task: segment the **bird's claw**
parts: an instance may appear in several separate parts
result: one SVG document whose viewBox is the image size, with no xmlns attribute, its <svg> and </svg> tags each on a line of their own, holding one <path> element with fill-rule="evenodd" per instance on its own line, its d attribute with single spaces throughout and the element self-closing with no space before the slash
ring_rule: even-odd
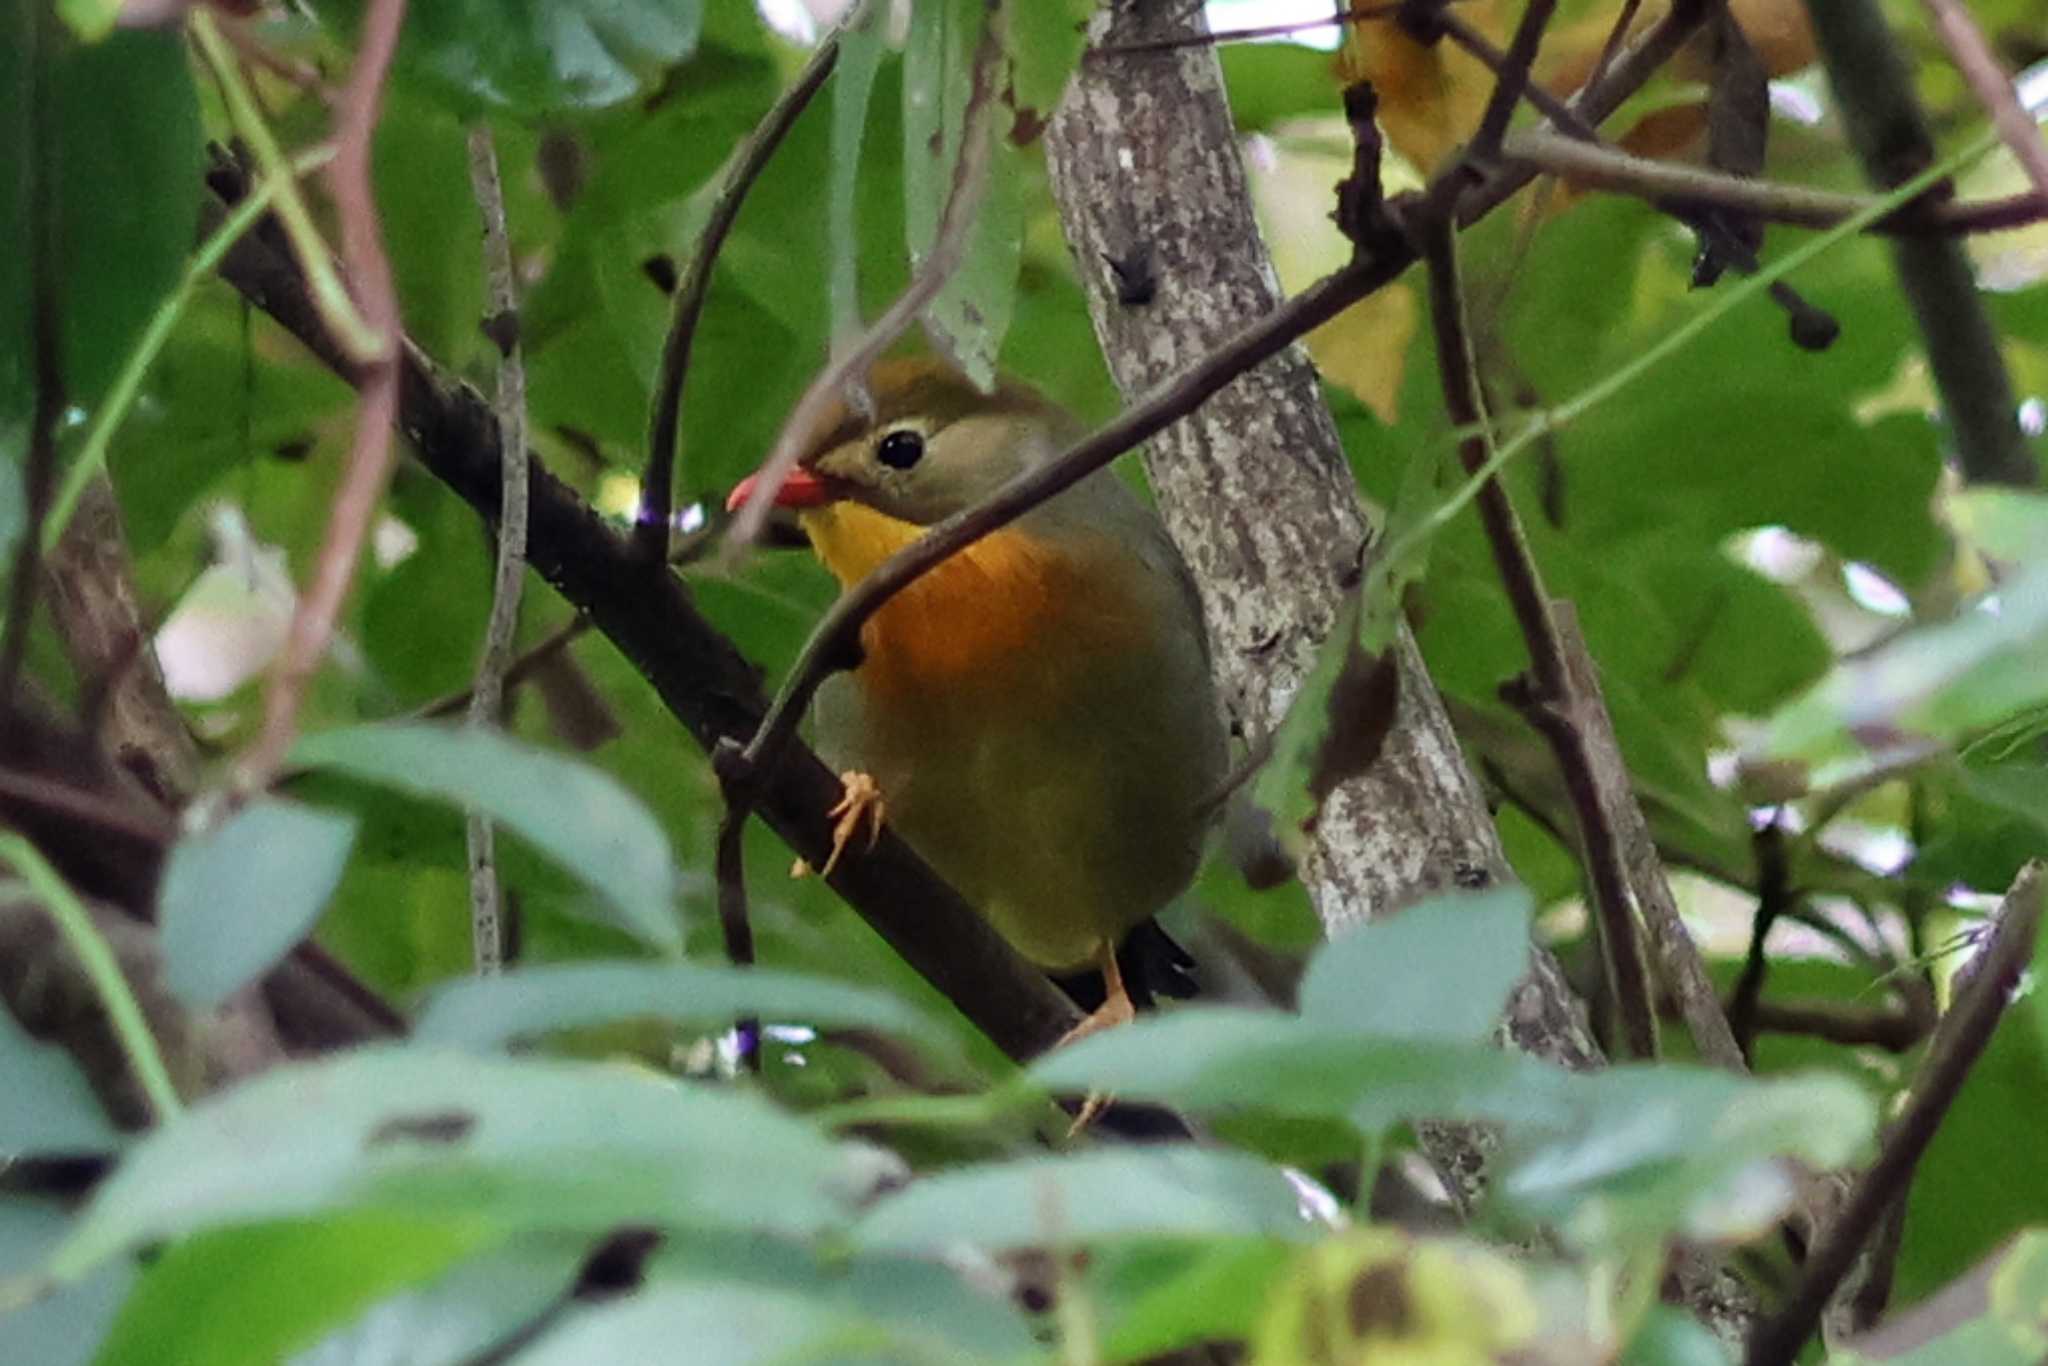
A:
<svg viewBox="0 0 2048 1366">
<path fill-rule="evenodd" d="M 843 790 L 841 799 L 825 814 L 834 821 L 831 852 L 821 872 L 821 876 L 830 876 L 847 847 L 865 823 L 868 829 L 867 847 L 871 849 L 878 840 L 886 813 L 886 804 L 878 784 L 870 774 L 858 771 L 848 771 L 840 775 Z"/>
</svg>

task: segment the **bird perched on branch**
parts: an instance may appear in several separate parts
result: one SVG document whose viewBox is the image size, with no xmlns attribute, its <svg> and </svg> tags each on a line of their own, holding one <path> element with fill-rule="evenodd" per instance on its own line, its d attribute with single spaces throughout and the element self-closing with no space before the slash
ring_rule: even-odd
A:
<svg viewBox="0 0 2048 1366">
<path fill-rule="evenodd" d="M 1130 1019 L 1148 983 L 1127 980 L 1125 968 L 1180 952 L 1149 919 L 1193 877 L 1213 797 L 1225 778 L 1225 745 L 1194 582 L 1155 513 L 1108 471 L 1098 472 L 947 560 L 888 600 L 863 627 L 861 664 L 820 689 L 816 715 L 820 751 L 847 771 L 838 847 L 886 802 L 886 819 L 1026 957 L 1055 973 L 1097 967 L 1103 976 L 1103 1003 L 1069 1038 Z M 793 510 L 821 562 L 848 588 L 934 524 L 1054 457 L 1082 430 L 1075 418 L 1033 390 L 1007 381 L 987 395 L 940 361 L 882 361 L 870 374 L 871 417 L 842 406 L 821 422 L 797 469 L 773 495 L 777 506 Z M 732 492 L 730 507 L 751 496 L 752 477 Z"/>
</svg>

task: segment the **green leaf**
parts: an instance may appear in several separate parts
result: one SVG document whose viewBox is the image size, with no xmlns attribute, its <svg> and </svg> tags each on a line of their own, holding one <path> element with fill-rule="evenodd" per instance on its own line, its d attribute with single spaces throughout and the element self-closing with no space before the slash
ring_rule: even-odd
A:
<svg viewBox="0 0 2048 1366">
<path fill-rule="evenodd" d="M 1278 1239 L 1215 1239 L 1191 1246 L 1140 1245 L 1096 1250 L 1091 1256 L 1087 1289 L 1111 1308 L 1104 1354 L 1114 1360 L 1145 1360 L 1204 1341 L 1241 1340 L 1249 1337 L 1277 1277 L 1299 1252 L 1296 1246 Z"/>
<path fill-rule="evenodd" d="M 976 1277 L 942 1261 L 885 1254 L 848 1254 L 843 1248 L 815 1249 L 765 1237 L 714 1233 L 671 1242 L 644 1269 L 650 1289 L 728 1284 L 799 1296 L 813 1308 L 835 1314 L 844 1324 L 865 1321 L 869 1329 L 913 1330 L 929 1355 L 936 1337 L 952 1352 L 1015 1361 L 1033 1345 L 1029 1325 L 1012 1300 Z M 630 1354 L 595 1359 L 637 1359 Z M 942 1353 L 933 1360 L 955 1359 Z"/>
<path fill-rule="evenodd" d="M 1228 92 L 1234 123 L 1240 133 L 1270 131 L 1275 125 L 1305 115 L 1335 114 L 1340 108 L 1340 92 L 1330 54 L 1293 43 L 1238 43 L 1216 46 Z"/>
<path fill-rule="evenodd" d="M 1997 558 L 2025 564 L 2048 557 L 2048 496 L 2018 489 L 1980 486 L 1956 490 L 1944 497 L 1943 506 L 1960 539 Z"/>
<path fill-rule="evenodd" d="M 1824 680 L 1773 717 L 1759 747 L 1772 757 L 1813 761 L 1849 757 L 1919 740 L 1950 740 L 2048 698 L 2048 566 L 2032 566 L 1999 587 L 1995 598 L 1977 603 L 1952 620 L 1915 628 L 1837 665 Z"/>
<path fill-rule="evenodd" d="M 91 1360 L 136 1276 L 132 1266 L 118 1261 L 73 1284 L 62 1286 L 30 1303 L 8 1310 L 0 1309 L 0 1360 L 44 1366 L 82 1366 Z M 74 1221 L 68 1212 L 51 1203 L 14 1197 L 0 1198 L 0 1279 L 34 1275 Z"/>
<path fill-rule="evenodd" d="M 199 1233 L 153 1260 L 119 1313 L 95 1366 L 233 1366 L 262 1361 L 282 1361 L 321 1332 L 393 1291 L 434 1276 L 488 1240 L 482 1224 L 432 1221 L 393 1215 L 354 1215 L 301 1222 L 271 1223 Z"/>
<path fill-rule="evenodd" d="M 1896 1314 L 1829 1357 L 1829 1366 L 2036 1366 L 2043 1354 L 2043 1305 L 2048 1303 L 2048 1230 L 2028 1230 L 1955 1281 L 1904 1312 Z"/>
<path fill-rule="evenodd" d="M 1772 1160 L 1788 1155 L 1819 1169 L 1841 1166 L 1858 1156 L 1876 1129 L 1876 1105 L 1865 1089 L 1847 1078 L 1823 1072 L 1758 1082 L 1704 1067 L 1670 1065 L 1624 1066 L 1570 1078 L 1573 1117 L 1564 1125 L 1536 1124 L 1512 1128 L 1494 1186 L 1501 1205 L 1515 1217 L 1550 1226 L 1581 1247 L 1612 1246 L 1677 1230 L 1690 1237 L 1714 1240 L 1753 1236 L 1767 1227 L 1797 1194 L 1792 1177 Z"/>
<path fill-rule="evenodd" d="M 0 1154 L 11 1156 L 42 1153 L 65 1154 L 106 1152 L 119 1146 L 121 1141 L 75 1061 L 63 1048 L 36 1040 L 25 1031 L 10 1010 L 0 1006 L 0 1094 L 8 1098 L 0 1113 Z"/>
<path fill-rule="evenodd" d="M 15 4 L 0 21 L 0 162 L 11 169 L 0 192 L 0 239 L 11 245 L 0 260 L 0 433 L 27 416 L 32 396 L 30 331 L 33 205 L 25 197 L 30 177 L 15 172 L 40 164 L 49 173 L 43 204 L 52 213 L 60 316 L 60 366 L 67 400 L 86 409 L 97 403 L 154 310 L 175 284 L 195 236 L 203 144 L 196 95 L 182 45 L 175 33 L 124 30 L 89 45 L 46 29 L 51 105 L 31 142 L 31 77 L 25 63 L 36 47 L 23 28 L 40 6 Z"/>
<path fill-rule="evenodd" d="M 1051 118 L 1086 46 L 1088 20 L 1095 8 L 1095 0 L 1041 0 L 1008 8 L 1003 38 L 1011 61 L 1013 103 L 1021 116 L 1027 112 L 1042 120 Z"/>
<path fill-rule="evenodd" d="M 684 62 L 696 48 L 703 22 L 703 0 L 440 0 L 408 12 L 397 57 L 403 71 L 434 86 L 460 110 L 501 109 L 530 118 L 606 108 L 652 92 L 672 67 Z M 322 17 L 353 35 L 361 28 L 364 0 L 325 0 Z"/>
<path fill-rule="evenodd" d="M 942 1358 L 934 1355 L 938 1343 L 917 1344 L 912 1335 L 821 1306 L 808 1298 L 764 1288 L 726 1284 L 683 1284 L 648 1287 L 623 1302 L 587 1310 L 548 1334 L 518 1358 L 522 1366 L 581 1366 L 594 1362 L 656 1361 L 673 1358 L 679 1344 L 688 1344 L 690 1359 L 732 1366 L 769 1366 L 801 1360 L 899 1360 L 940 1359 L 970 1363 L 979 1359 L 950 1347 Z"/>
<path fill-rule="evenodd" d="M 96 42 L 106 37 L 113 29 L 123 7 L 122 0 L 56 0 L 56 8 L 59 15 L 78 37 L 88 42 Z"/>
<path fill-rule="evenodd" d="M 159 890 L 158 917 L 165 959 L 165 983 L 180 1000 L 198 1009 L 210 1009 L 267 969 L 309 933 L 340 879 L 355 838 L 356 822 L 351 817 L 276 799 L 256 798 L 217 827 L 183 838 L 171 851 Z"/>
<path fill-rule="evenodd" d="M 281 1067 L 194 1107 L 138 1144 L 105 1183 L 49 1266 L 53 1275 L 69 1280 L 126 1247 L 220 1226 L 339 1210 L 480 1221 L 496 1229 L 595 1233 L 626 1223 L 683 1228 L 749 1228 L 795 1236 L 815 1235 L 837 1224 L 863 1191 L 863 1150 L 833 1144 L 806 1125 L 747 1096 L 619 1067 L 391 1047 L 359 1050 L 320 1062 Z"/>
<path fill-rule="evenodd" d="M 632 795 L 602 772 L 554 753 L 525 746 L 493 732 L 415 724 L 357 726 L 303 737 L 294 747 L 289 761 L 299 766 L 332 769 L 408 792 L 473 806 L 505 825 L 605 896 L 621 926 L 665 950 L 680 949 L 680 931 L 673 911 L 678 880 L 664 832 Z"/>
<path fill-rule="evenodd" d="M 1572 1113 L 1567 1073 L 1532 1058 L 1486 1046 L 1436 1040 L 1365 1037 L 1276 1012 L 1227 1007 L 1191 1006 L 1082 1039 L 1032 1064 L 1028 1075 L 1050 1091 L 1078 1093 L 1096 1091 L 1125 1098 L 1163 1101 L 1199 1111 L 1262 1109 L 1293 1115 L 1345 1117 L 1363 1130 L 1377 1132 L 1402 1121 L 1423 1118 L 1500 1122 L 1559 1123 Z"/>
<path fill-rule="evenodd" d="M 1729 1366 L 1728 1351 L 1708 1328 L 1682 1310 L 1660 1304 L 1652 1306 L 1620 1357 L 1617 1366 Z"/>
<path fill-rule="evenodd" d="M 1927 1297 L 1969 1269 L 2016 1232 L 2031 1226 L 2048 1226 L 2048 1169 L 2039 1163 L 2004 1161 L 2019 1135 L 2029 1132 L 2048 1081 L 2048 1050 L 2029 1009 L 2007 1011 L 1930 1142 L 1907 1193 L 1906 1230 L 1896 1269 L 1895 1302 L 1905 1304 Z M 2031 992 L 2038 997 L 2043 987 L 2037 979 Z"/>
<path fill-rule="evenodd" d="M 864 22 L 851 23 L 841 35 L 839 55 L 832 78 L 832 119 L 827 241 L 830 265 L 831 327 L 834 335 L 853 335 L 860 328 L 857 272 L 858 256 L 858 193 L 874 78 L 885 46 L 880 7 L 874 7 L 860 16 Z"/>
<path fill-rule="evenodd" d="M 852 1231 L 856 1244 L 866 1250 L 937 1254 L 965 1240 L 990 1249 L 1148 1238 L 1195 1238 L 1222 1235 L 1264 1235 L 1306 1240 L 1316 1232 L 1299 1187 L 1282 1169 L 1236 1152 L 1156 1145 L 1140 1150 L 1106 1151 L 1074 1157 L 1039 1157 L 959 1168 L 920 1179 L 877 1203 Z"/>
<path fill-rule="evenodd" d="M 935 1021 L 890 995 L 826 979 L 753 968 L 743 969 L 703 965 L 596 962 L 519 968 L 494 978 L 460 980 L 437 990 L 415 1026 L 415 1036 L 423 1042 L 489 1049 L 553 1030 L 653 1017 L 720 1027 L 748 1014 L 769 1021 L 877 1030 L 943 1048 L 947 1034 Z"/>
<path fill-rule="evenodd" d="M 1306 1021 L 1334 1032 L 1345 1030 L 1378 1037 L 1480 1043 L 1492 1035 L 1510 990 L 1528 973 L 1532 905 L 1526 888 L 1506 887 L 1479 893 L 1456 893 L 1435 897 L 1386 918 L 1338 934 L 1313 959 L 1300 985 L 1300 1011 Z"/>
<path fill-rule="evenodd" d="M 983 27 L 983 6 L 970 0 L 918 0 L 905 50 L 903 100 L 905 222 L 911 262 L 920 263 L 931 250 L 955 183 L 971 96 L 974 57 Z M 993 384 L 995 363 L 1013 310 L 1021 252 L 1023 168 L 1018 150 L 989 121 L 984 124 L 992 158 L 981 202 L 968 230 L 960 262 L 922 316 L 930 339 L 982 388 Z"/>
</svg>

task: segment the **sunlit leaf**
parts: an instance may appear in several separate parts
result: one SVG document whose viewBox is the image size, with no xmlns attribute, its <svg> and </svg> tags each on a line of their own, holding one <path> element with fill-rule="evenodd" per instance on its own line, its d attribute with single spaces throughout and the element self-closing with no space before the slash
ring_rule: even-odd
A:
<svg viewBox="0 0 2048 1366">
<path fill-rule="evenodd" d="M 838 1223 L 862 1192 L 859 1156 L 754 1098 L 623 1068 L 393 1047 L 361 1050 L 316 1063 L 284 1066 L 195 1106 L 132 1149 L 50 1261 L 52 1275 L 71 1279 L 127 1246 L 221 1226 L 342 1210 L 475 1221 L 498 1229 L 598 1233 L 623 1223 L 815 1233 Z M 773 1173 L 773 1179 L 734 1179 L 749 1172 Z"/>
<path fill-rule="evenodd" d="M 167 862 L 158 898 L 158 922 L 162 931 L 166 985 L 182 1000 L 198 1009 L 210 1008 L 269 968 L 310 931 L 339 881 L 355 837 L 357 823 L 350 817 L 284 801 L 256 798 L 222 824 L 179 841 Z"/>
<path fill-rule="evenodd" d="M 332 769 L 412 793 L 472 806 L 491 815 L 602 893 L 624 928 L 663 948 L 679 948 L 680 934 L 674 907 L 677 879 L 666 836 L 634 797 L 601 771 L 559 755 L 522 745 L 490 731 L 405 724 L 347 728 L 303 737 L 294 747 L 290 761 L 300 766 Z"/>
<path fill-rule="evenodd" d="M 1531 901 L 1524 888 L 1508 887 L 1482 893 L 1442 895 L 1380 920 L 1339 933 L 1317 954 L 1300 984 L 1300 1013 L 1311 1024 L 1385 1038 L 1437 1039 L 1449 1042 L 1482 1042 L 1497 1025 L 1510 990 L 1528 972 Z"/>
<path fill-rule="evenodd" d="M 100 1366 L 152 1366 L 173 1360 L 183 1366 L 234 1366 L 257 1361 L 281 1361 L 326 1328 L 398 1288 L 431 1277 L 489 1240 L 482 1223 L 437 1222 L 394 1216 L 350 1215 L 298 1222 L 268 1223 L 201 1233 L 174 1246 L 150 1263 L 115 1321 L 97 1361 Z"/>
<path fill-rule="evenodd" d="M 137 1275 L 134 1268 L 124 1262 L 116 1262 L 28 1304 L 0 1311 L 0 1360 L 48 1366 L 83 1366 L 92 1359 Z M 31 1277 L 69 1230 L 73 1216 L 55 1203 L 10 1196 L 0 1200 L 0 1277 Z"/>
<path fill-rule="evenodd" d="M 1962 1277 L 1854 1339 L 1829 1356 L 1829 1366 L 2027 1366 L 2040 1362 L 2044 1344 L 2043 1306 L 2048 1303 L 2048 1233 L 2037 1229 L 2025 1232 Z"/>
<path fill-rule="evenodd" d="M 740 969 L 704 965 L 587 962 L 523 967 L 492 978 L 469 979 L 445 985 L 434 994 L 415 1026 L 415 1036 L 425 1042 L 489 1048 L 555 1030 L 643 1018 L 667 1018 L 717 1028 L 748 1014 L 769 1022 L 872 1029 L 937 1045 L 946 1037 L 935 1022 L 890 995 L 824 979 L 754 968 Z"/>
<path fill-rule="evenodd" d="M 1954 619 L 1916 628 L 1837 666 L 1822 682 L 1774 717 L 1758 750 L 1771 757 L 1816 760 L 1954 738 L 2048 698 L 2048 568 L 2026 569 Z"/>
<path fill-rule="evenodd" d="M 1678 1229 L 1706 1240 L 1753 1236 L 1765 1230 L 1798 1195 L 1797 1182 L 1773 1161 L 1787 1156 L 1821 1169 L 1844 1165 L 1860 1153 L 1876 1129 L 1876 1107 L 1867 1090 L 1844 1077 L 1821 1073 L 1768 1081 L 1749 1080 L 1707 1067 L 1627 1066 L 1571 1077 L 1573 1119 L 1561 1127 L 1540 1122 L 1510 1128 L 1496 1188 L 1504 1207 L 1533 1222 L 1550 1224 L 1580 1246 L 1613 1246 L 1635 1237 Z"/>
<path fill-rule="evenodd" d="M 920 1179 L 878 1203 L 854 1228 L 855 1243 L 866 1249 L 937 1253 L 967 1238 L 990 1250 L 1123 1239 L 1257 1234 L 1309 1239 L 1316 1231 L 1315 1217 L 1305 1211 L 1299 1187 L 1278 1167 L 1229 1151 L 1164 1146 L 1066 1157 L 1039 1157 L 960 1168 Z"/>
<path fill-rule="evenodd" d="M 76 1063 L 63 1048 L 31 1038 L 8 1009 L 0 1008 L 0 1094 L 8 1098 L 0 1113 L 0 1154 L 10 1155 L 94 1153 L 114 1149 L 121 1141 Z"/>
</svg>

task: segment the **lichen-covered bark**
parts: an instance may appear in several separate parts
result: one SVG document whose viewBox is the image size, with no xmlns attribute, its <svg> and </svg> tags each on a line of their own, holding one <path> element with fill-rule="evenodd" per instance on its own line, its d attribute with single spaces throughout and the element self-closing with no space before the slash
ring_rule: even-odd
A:
<svg viewBox="0 0 2048 1366">
<path fill-rule="evenodd" d="M 1209 46 L 1138 54 L 1101 49 L 1199 31 L 1199 6 L 1116 0 L 1097 15 L 1092 46 L 1047 133 L 1053 185 L 1104 350 L 1123 392 L 1135 396 L 1170 378 L 1279 301 L 1279 289 L 1255 223 L 1217 59 Z M 1369 525 L 1309 360 L 1298 347 L 1249 373 L 1151 443 L 1144 458 L 1166 522 L 1198 578 L 1230 720 L 1247 737 L 1266 735 L 1278 725 L 1335 621 Z M 1380 759 L 1332 795 L 1302 876 L 1326 928 L 1379 917 L 1436 890 L 1484 885 L 1507 874 L 1492 821 L 1413 643 L 1400 638 L 1401 709 Z M 1600 1056 L 1553 959 L 1538 952 L 1531 975 L 1509 1004 L 1507 1029 L 1517 1046 L 1576 1067 Z M 1132 278 L 1146 277 L 1151 297 L 1130 304 Z"/>
</svg>

